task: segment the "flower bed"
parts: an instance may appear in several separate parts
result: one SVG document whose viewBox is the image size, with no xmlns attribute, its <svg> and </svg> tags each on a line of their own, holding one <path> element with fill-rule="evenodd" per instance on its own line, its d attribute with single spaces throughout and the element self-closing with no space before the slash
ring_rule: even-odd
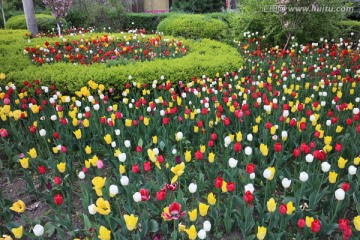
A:
<svg viewBox="0 0 360 240">
<path fill-rule="evenodd" d="M 103 63 L 111 61 L 118 61 L 122 59 L 127 63 L 137 61 L 150 61 L 158 58 L 161 59 L 167 59 L 180 57 L 186 54 L 186 48 L 179 40 L 162 39 L 161 35 L 154 37 L 150 37 L 145 40 L 146 36 L 141 34 L 140 36 L 135 35 L 126 37 L 122 40 L 109 36 L 106 34 L 100 37 L 82 38 L 80 40 L 66 41 L 61 42 L 57 41 L 53 43 L 53 45 L 46 41 L 43 45 L 43 47 L 37 46 L 27 46 L 24 50 L 24 54 L 28 55 L 31 61 L 39 65 L 46 63 L 53 63 L 60 62 L 89 65 L 95 63 Z M 139 36 L 141 40 L 137 40 Z"/>
<path fill-rule="evenodd" d="M 7 221 L 0 227 L 3 233 L 18 237 L 34 238 L 40 236 L 65 239 L 83 238 L 116 239 L 219 239 L 237 233 L 236 238 L 267 239 L 351 238 L 356 239 L 360 236 L 359 181 L 360 106 L 359 87 L 360 63 L 357 46 L 347 41 L 336 43 L 321 42 L 317 45 L 295 46 L 289 50 L 274 48 L 266 49 L 261 47 L 261 38 L 250 36 L 249 41 L 238 45 L 246 56 L 245 65 L 237 72 L 230 72 L 220 76 L 193 78 L 175 85 L 165 79 L 161 83 L 155 80 L 149 84 L 128 81 L 121 92 L 109 89 L 93 80 L 71 95 L 64 95 L 53 86 L 43 86 L 40 81 L 27 81 L 22 85 L 9 83 L 2 85 L 0 115 L 0 137 L 5 167 L 17 172 L 27 183 L 27 190 L 35 199 L 45 202 L 49 207 L 47 214 L 36 219 L 27 219 L 27 204 L 19 199 L 2 199 L 0 216 Z M 72 228 L 74 219 L 84 222 L 81 228 Z M 81 199 L 81 209 L 75 207 L 76 199 Z M 6 77 L 3 73 L 0 77 L 5 84 Z"/>
</svg>

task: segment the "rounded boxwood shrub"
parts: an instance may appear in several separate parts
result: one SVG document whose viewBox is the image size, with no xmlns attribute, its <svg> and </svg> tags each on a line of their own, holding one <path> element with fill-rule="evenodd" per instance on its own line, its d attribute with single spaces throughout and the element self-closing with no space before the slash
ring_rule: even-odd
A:
<svg viewBox="0 0 360 240">
<path fill-rule="evenodd" d="M 178 36 L 186 38 L 196 39 L 201 38 L 206 38 L 218 40 L 222 39 L 225 35 L 228 27 L 226 23 L 220 20 L 212 18 L 211 16 L 202 15 L 194 14 L 178 14 L 165 18 L 158 26 L 157 31 L 162 32 L 166 35 Z"/>
<path fill-rule="evenodd" d="M 39 32 L 43 32 L 52 31 L 52 30 L 57 28 L 55 16 L 54 18 L 52 15 L 41 14 L 37 14 L 35 15 L 39 31 Z M 5 29 L 27 29 L 25 15 L 18 15 L 10 18 L 6 23 Z"/>
</svg>

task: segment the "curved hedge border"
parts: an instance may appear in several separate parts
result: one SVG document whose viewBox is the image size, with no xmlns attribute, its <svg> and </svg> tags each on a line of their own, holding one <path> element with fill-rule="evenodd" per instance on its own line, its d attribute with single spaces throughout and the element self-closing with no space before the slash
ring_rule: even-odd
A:
<svg viewBox="0 0 360 240">
<path fill-rule="evenodd" d="M 27 57 L 23 55 L 22 51 L 27 46 L 43 45 L 45 41 L 54 42 L 60 39 L 43 38 L 33 39 L 30 44 L 23 37 L 26 31 L 8 31 L 0 30 L 0 35 L 4 36 L 0 41 L 0 62 L 5 64 L 0 64 L 0 72 L 6 73 L 8 80 L 15 82 L 22 82 L 25 80 L 32 80 L 39 79 L 44 84 L 54 84 L 65 91 L 73 91 L 78 90 L 83 86 L 91 79 L 110 87 L 120 88 L 125 83 L 129 81 L 129 76 L 132 76 L 133 80 L 142 83 L 151 83 L 163 76 L 168 80 L 175 83 L 179 81 L 189 81 L 192 76 L 213 76 L 217 73 L 223 73 L 236 70 L 241 66 L 242 60 L 237 50 L 231 46 L 215 41 L 207 39 L 197 40 L 180 39 L 184 45 L 188 46 L 189 52 L 186 56 L 177 59 L 165 60 L 160 59 L 150 62 L 136 63 L 123 66 L 119 66 L 107 67 L 106 64 L 94 64 L 90 66 L 76 65 L 65 63 L 46 64 L 39 67 L 31 63 Z M 80 36 L 76 36 L 72 38 L 80 38 Z M 101 34 L 92 34 L 94 35 L 101 36 Z"/>
</svg>

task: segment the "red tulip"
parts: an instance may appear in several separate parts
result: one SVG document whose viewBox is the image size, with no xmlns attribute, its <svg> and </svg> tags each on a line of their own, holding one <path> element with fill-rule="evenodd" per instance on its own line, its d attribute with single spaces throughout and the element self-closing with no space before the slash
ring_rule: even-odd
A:
<svg viewBox="0 0 360 240">
<path fill-rule="evenodd" d="M 321 225 L 320 221 L 316 219 L 317 220 L 314 220 L 311 224 L 311 231 L 315 233 L 320 231 L 321 227 Z"/>
<path fill-rule="evenodd" d="M 235 183 L 231 182 L 229 182 L 226 184 L 226 188 L 228 192 L 233 192 L 234 191 L 236 187 Z"/>
<path fill-rule="evenodd" d="M 240 152 L 242 150 L 242 146 L 240 142 L 236 142 L 234 145 L 234 151 L 236 152 Z"/>
<path fill-rule="evenodd" d="M 149 161 L 147 161 L 143 163 L 143 167 L 145 172 L 149 172 L 151 169 L 151 162 Z"/>
<path fill-rule="evenodd" d="M 133 164 L 132 167 L 132 172 L 138 174 L 136 173 L 140 173 L 140 169 L 138 164 Z"/>
<path fill-rule="evenodd" d="M 165 190 L 161 190 L 157 192 L 156 195 L 156 199 L 159 201 L 161 201 L 165 199 L 166 197 L 166 191 Z"/>
<path fill-rule="evenodd" d="M 350 190 L 350 184 L 348 182 L 344 182 L 341 186 L 342 189 L 346 192 Z"/>
<path fill-rule="evenodd" d="M 282 150 L 282 144 L 279 142 L 278 142 L 274 144 L 274 151 L 277 152 L 281 152 Z"/>
<path fill-rule="evenodd" d="M 254 197 L 250 191 L 246 191 L 246 192 L 243 197 L 246 203 L 247 202 L 249 204 L 251 204 L 254 198 Z"/>
<path fill-rule="evenodd" d="M 53 180 L 55 185 L 60 185 L 62 183 L 62 179 L 60 177 L 56 176 L 55 176 Z"/>
<path fill-rule="evenodd" d="M 165 220 L 177 220 L 185 216 L 186 215 L 186 211 L 181 212 L 181 208 L 182 208 L 181 204 L 177 203 L 178 202 L 173 202 L 173 203 L 169 205 L 169 214 L 164 212 L 162 214 Z"/>
<path fill-rule="evenodd" d="M 148 201 L 150 199 L 150 195 L 148 190 L 143 188 L 141 188 L 139 192 L 140 192 L 141 196 L 141 201 Z"/>
<path fill-rule="evenodd" d="M 345 231 L 349 226 L 349 220 L 347 219 L 342 218 L 340 219 L 339 220 L 339 224 L 338 222 L 339 228 L 341 231 Z"/>
<path fill-rule="evenodd" d="M 43 174 L 45 174 L 46 170 L 45 166 L 38 166 L 38 168 L 37 168 L 39 173 L 42 175 Z"/>
<path fill-rule="evenodd" d="M 219 188 L 218 189 L 222 188 L 223 180 L 223 178 L 219 177 L 218 176 L 215 180 L 215 188 Z"/>
<path fill-rule="evenodd" d="M 297 222 L 297 226 L 300 228 L 304 228 L 306 226 L 306 222 L 304 218 L 300 218 Z"/>
<path fill-rule="evenodd" d="M 195 153 L 195 158 L 198 160 L 202 160 L 203 158 L 203 153 L 199 150 L 198 149 Z"/>
<path fill-rule="evenodd" d="M 251 163 L 250 163 L 246 165 L 246 172 L 249 174 L 254 173 L 256 168 L 255 164 Z"/>
<path fill-rule="evenodd" d="M 280 215 L 281 214 L 286 214 L 287 210 L 287 205 L 285 204 L 281 204 L 279 208 Z"/>
<path fill-rule="evenodd" d="M 63 202 L 63 196 L 62 195 L 58 193 L 59 194 L 56 194 L 53 198 L 55 204 L 57 205 L 61 205 Z"/>
</svg>

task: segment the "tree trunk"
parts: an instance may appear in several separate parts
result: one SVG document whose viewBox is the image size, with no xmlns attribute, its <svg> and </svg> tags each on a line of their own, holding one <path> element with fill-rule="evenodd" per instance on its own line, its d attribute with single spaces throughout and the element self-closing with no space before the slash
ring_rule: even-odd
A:
<svg viewBox="0 0 360 240">
<path fill-rule="evenodd" d="M 30 31 L 33 35 L 38 34 L 38 29 L 36 21 L 34 8 L 33 4 L 33 0 L 22 0 L 24 10 L 26 21 L 28 31 Z"/>
<path fill-rule="evenodd" d="M 4 28 L 6 24 L 6 19 L 5 15 L 4 8 L 3 0 L 1 0 L 0 5 L 1 5 L 1 9 L 3 21 Z"/>
</svg>

